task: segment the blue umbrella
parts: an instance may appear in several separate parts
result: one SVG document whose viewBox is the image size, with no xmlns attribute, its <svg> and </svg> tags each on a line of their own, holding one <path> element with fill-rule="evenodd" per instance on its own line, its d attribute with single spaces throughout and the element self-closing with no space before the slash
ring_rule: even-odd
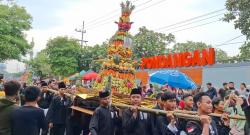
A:
<svg viewBox="0 0 250 135">
<path fill-rule="evenodd" d="M 150 75 L 150 80 L 151 82 L 163 85 L 168 85 L 175 88 L 190 89 L 194 89 L 196 88 L 196 84 L 187 76 L 183 73 L 180 72 L 176 70 L 165 70 L 163 71 L 159 71 L 155 72 Z"/>
</svg>

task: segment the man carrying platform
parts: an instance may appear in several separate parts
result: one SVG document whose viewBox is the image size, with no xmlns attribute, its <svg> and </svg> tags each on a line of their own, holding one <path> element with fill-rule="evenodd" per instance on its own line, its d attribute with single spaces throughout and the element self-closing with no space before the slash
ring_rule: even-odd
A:
<svg viewBox="0 0 250 135">
<path fill-rule="evenodd" d="M 123 135 L 152 135 L 151 127 L 150 123 L 149 114 L 138 110 L 138 107 L 140 107 L 142 99 L 142 92 L 140 88 L 133 88 L 130 94 L 130 98 L 131 104 L 134 107 L 126 109 L 123 112 L 122 117 Z"/>
<path fill-rule="evenodd" d="M 210 99 L 209 95 L 203 92 L 199 92 L 201 93 L 197 93 L 194 97 L 194 102 L 198 109 L 197 111 L 200 118 L 200 121 L 188 121 L 187 123 L 186 130 L 188 135 L 218 135 L 218 134 L 215 122 L 207 115 L 211 113 L 212 113 L 213 108 L 212 104 L 212 100 Z"/>
<path fill-rule="evenodd" d="M 95 110 L 90 122 L 89 126 L 90 134 L 93 135 L 114 135 L 116 127 L 121 121 L 119 117 L 118 119 L 118 112 L 113 110 L 110 105 L 111 101 L 110 96 L 110 92 L 106 90 L 104 91 L 99 92 L 100 104 L 100 106 Z"/>
</svg>

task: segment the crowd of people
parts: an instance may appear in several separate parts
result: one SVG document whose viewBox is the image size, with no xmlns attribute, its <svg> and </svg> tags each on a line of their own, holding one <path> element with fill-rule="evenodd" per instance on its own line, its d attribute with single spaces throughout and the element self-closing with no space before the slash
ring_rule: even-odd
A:
<svg viewBox="0 0 250 135">
<path fill-rule="evenodd" d="M 215 89 L 211 83 L 207 83 L 207 91 L 199 87 L 194 91 L 189 91 L 178 89 L 172 89 L 164 87 L 161 91 L 156 94 L 155 109 L 167 111 L 166 115 L 162 115 L 140 111 L 139 107 L 143 101 L 144 97 L 148 97 L 154 93 L 153 85 L 150 84 L 148 89 L 144 86 L 132 89 L 130 95 L 130 102 L 132 107 L 123 109 L 112 106 L 111 91 L 106 89 L 99 92 L 99 107 L 95 108 L 93 115 L 91 116 L 71 109 L 71 106 L 75 104 L 75 100 L 65 95 L 65 93 L 75 93 L 74 87 L 68 86 L 63 82 L 58 82 L 54 79 L 47 82 L 45 80 L 27 87 L 24 83 L 22 87 L 20 83 L 16 81 L 8 81 L 4 83 L 3 88 L 5 93 L 5 97 L 0 99 L 0 135 L 83 135 L 172 135 L 246 135 L 250 134 L 249 129 L 250 102 L 249 98 L 250 92 L 246 87 L 246 83 L 241 83 L 239 90 L 235 89 L 233 82 L 223 83 L 223 88 L 219 89 Z M 179 117 L 173 113 L 176 109 L 180 110 L 198 112 L 193 116 L 200 120 Z M 232 119 L 228 116 L 242 116 L 249 120 Z M 208 116 L 212 113 L 218 114 L 222 117 L 212 116 Z M 49 91 L 48 89 L 56 90 L 56 93 Z"/>
</svg>

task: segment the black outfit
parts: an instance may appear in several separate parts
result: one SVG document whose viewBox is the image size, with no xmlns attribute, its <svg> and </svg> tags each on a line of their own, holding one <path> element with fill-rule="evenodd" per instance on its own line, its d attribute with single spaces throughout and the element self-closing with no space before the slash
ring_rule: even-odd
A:
<svg viewBox="0 0 250 135">
<path fill-rule="evenodd" d="M 225 96 L 227 95 L 227 91 L 228 89 L 221 88 L 220 90 L 219 88 L 219 92 L 218 92 L 222 100 L 224 100 Z"/>
<path fill-rule="evenodd" d="M 211 100 L 215 97 L 217 97 L 217 92 L 215 88 L 213 87 L 211 87 L 206 93 L 208 94 L 211 99 Z"/>
<path fill-rule="evenodd" d="M 179 118 L 178 117 L 177 125 L 178 131 L 179 129 L 178 133 L 183 132 L 187 133 L 186 132 L 186 127 L 188 120 L 187 119 Z"/>
<path fill-rule="evenodd" d="M 179 131 L 176 126 L 175 124 L 175 130 L 177 131 L 172 132 L 169 128 L 169 126 L 168 128 L 170 122 L 165 115 L 158 115 L 156 118 L 156 126 L 155 124 L 156 131 L 155 129 L 153 134 L 156 135 L 175 135 L 179 133 Z"/>
<path fill-rule="evenodd" d="M 50 105 L 53 98 L 53 94 L 51 92 L 47 91 L 48 92 L 41 92 L 40 97 L 40 99 L 37 104 L 38 104 L 39 107 L 43 109 L 48 109 Z M 48 129 L 46 129 L 42 131 L 44 135 L 47 135 L 48 131 Z M 48 122 L 47 120 L 47 124 L 48 126 Z"/>
<path fill-rule="evenodd" d="M 122 118 L 123 134 L 124 135 L 152 135 L 151 125 L 151 121 L 148 113 L 141 112 L 139 111 L 136 118 L 133 117 L 133 112 L 129 109 L 125 109 L 123 112 Z"/>
<path fill-rule="evenodd" d="M 67 131 L 67 135 L 80 135 L 83 129 L 82 128 L 82 122 L 81 124 L 82 119 L 82 115 L 83 113 L 81 112 L 72 110 L 73 112 L 71 116 L 70 117 L 68 122 L 70 122 L 66 125 L 69 127 L 65 127 L 68 129 L 66 129 Z M 84 135 L 86 135 L 85 133 Z"/>
<path fill-rule="evenodd" d="M 158 103 L 156 106 L 151 109 L 157 109 L 162 110 L 162 109 Z"/>
<path fill-rule="evenodd" d="M 157 135 L 158 131 L 156 124 L 157 122 L 157 114 L 151 114 L 151 119 L 150 117 L 151 124 L 151 128 L 154 135 Z M 151 109 L 155 109 L 162 110 L 162 109 L 158 103 L 156 106 Z"/>
<path fill-rule="evenodd" d="M 84 135 L 89 135 L 89 124 L 91 119 L 91 115 L 86 114 L 79 111 L 73 110 L 72 108 L 72 112 L 69 119 L 68 129 L 69 131 L 69 135 L 80 135 L 82 133 Z M 85 100 L 77 96 L 77 97 L 74 98 L 74 102 L 73 105 L 76 106 L 77 106 L 91 110 L 95 111 L 94 110 L 98 107 L 98 104 L 93 106 L 92 104 L 93 102 Z"/>
<path fill-rule="evenodd" d="M 72 130 L 73 130 L 77 132 L 79 132 L 83 131 L 83 135 L 89 135 L 89 124 L 91 119 L 91 115 L 85 114 L 80 112 L 81 117 L 74 116 L 72 117 L 76 117 L 71 120 L 71 125 L 70 123 Z M 77 106 L 91 110 L 93 110 L 94 111 L 98 106 L 99 108 L 99 104 L 98 102 L 89 100 L 85 100 L 79 97 L 76 97 L 74 100 L 74 105 Z M 80 125 L 79 123 L 78 119 L 79 121 L 80 119 Z M 73 113 L 74 115 L 76 114 L 74 113 Z M 73 111 L 76 112 L 78 111 Z M 76 115 L 78 115 L 77 113 Z"/>
<path fill-rule="evenodd" d="M 65 97 L 55 96 L 52 101 L 47 114 L 47 118 L 49 123 L 53 123 L 53 128 L 51 128 L 50 134 L 53 135 L 64 135 L 65 130 L 66 126 L 66 121 L 70 113 L 70 109 L 69 108 L 71 105 L 71 100 L 69 98 Z"/>
<path fill-rule="evenodd" d="M 118 118 L 118 113 L 111 108 L 109 107 L 99 106 L 95 111 L 91 119 L 90 123 L 89 128 L 91 135 L 114 135 L 116 127 L 116 126 L 121 120 L 122 119 Z"/>
<path fill-rule="evenodd" d="M 40 129 L 45 129 L 47 125 L 45 119 L 44 112 L 42 109 L 30 106 L 23 106 L 15 110 L 11 115 L 11 129 L 12 135 L 39 135 L 40 131 Z"/>
<path fill-rule="evenodd" d="M 47 91 L 48 92 L 42 92 L 40 96 L 40 100 L 38 102 L 38 106 L 43 109 L 48 109 L 50 105 L 53 98 L 53 94 L 51 92 Z"/>
<path fill-rule="evenodd" d="M 212 118 L 216 125 L 217 129 L 219 135 L 229 135 L 230 129 L 230 127 L 229 126 L 225 126 L 223 123 L 223 122 L 220 117 L 212 117 Z"/>
<path fill-rule="evenodd" d="M 22 107 L 25 103 L 24 94 L 24 92 L 25 88 L 21 88 L 19 92 L 20 98 L 20 102 Z"/>
<path fill-rule="evenodd" d="M 203 130 L 202 124 L 200 122 L 196 121 L 188 121 L 186 127 L 186 129 L 187 135 L 201 135 Z M 221 135 L 219 134 L 218 133 L 215 122 L 214 123 L 213 119 L 209 127 L 209 135 Z"/>
</svg>

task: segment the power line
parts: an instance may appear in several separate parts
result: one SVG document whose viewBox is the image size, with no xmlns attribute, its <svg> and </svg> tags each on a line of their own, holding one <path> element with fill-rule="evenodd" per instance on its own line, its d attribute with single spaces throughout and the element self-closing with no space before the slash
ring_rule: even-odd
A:
<svg viewBox="0 0 250 135">
<path fill-rule="evenodd" d="M 225 44 L 239 38 L 244 35 L 240 35 L 238 36 L 237 36 L 222 43 L 220 44 Z"/>
<path fill-rule="evenodd" d="M 195 21 L 181 25 L 171 28 L 164 30 L 159 31 L 159 32 L 173 30 L 171 29 L 175 29 L 185 26 L 195 23 L 199 22 L 213 18 L 224 14 L 225 13 L 220 13 L 222 14 L 219 14 L 209 17 Z"/>
<path fill-rule="evenodd" d="M 109 21 L 115 17 L 116 17 L 120 14 L 119 13 L 115 13 L 117 14 L 111 16 L 107 18 L 107 17 L 96 22 L 91 24 L 91 25 L 86 26 L 88 27 L 92 27 L 90 29 L 95 26 L 97 25 L 101 25 L 111 22 Z M 136 5 L 137 8 L 146 4 L 152 1 L 153 0 L 149 0 L 145 2 L 140 4 L 137 6 Z M 120 10 L 119 8 L 118 10 Z M 103 23 L 104 22 L 106 23 Z"/>
<path fill-rule="evenodd" d="M 101 16 L 93 20 L 89 21 L 87 26 L 93 23 L 94 23 L 102 18 L 104 18 L 111 15 L 119 10 L 120 9 L 116 9 L 108 13 L 106 14 L 108 15 L 102 16 Z M 113 17 L 113 16 L 112 15 L 112 17 Z"/>
<path fill-rule="evenodd" d="M 134 14 L 138 12 L 149 8 L 150 7 L 154 6 L 163 2 L 167 0 L 162 0 L 157 2 L 153 4 L 152 4 L 149 6 L 145 8 L 143 8 L 134 12 Z M 95 27 L 92 27 L 87 30 L 98 28 L 97 27 L 102 26 L 110 22 L 108 19 L 106 23 L 106 20 L 105 22 L 100 24 Z M 151 1 L 153 0 L 149 0 Z"/>
<path fill-rule="evenodd" d="M 111 11 L 101 16 L 97 17 L 96 18 L 91 20 L 90 22 L 89 20 L 87 27 L 90 23 L 91 24 L 101 19 L 102 18 L 106 18 L 106 17 L 111 15 L 121 10 L 119 9 L 121 8 L 117 8 L 117 9 Z M 134 3 L 140 0 L 135 0 L 131 2 Z"/>
<path fill-rule="evenodd" d="M 191 29 L 202 26 L 206 25 L 220 21 L 222 19 L 217 19 L 219 20 L 216 20 L 202 24 L 191 27 L 185 28 L 186 29 L 181 29 L 176 31 L 170 32 L 168 33 L 174 33 L 186 30 Z M 162 31 L 165 32 L 167 31 Z"/>
<path fill-rule="evenodd" d="M 195 20 L 199 18 L 203 18 L 202 17 L 210 15 L 215 13 L 220 12 L 226 9 L 224 8 L 222 9 L 217 10 L 207 13 L 203 14 L 203 15 L 198 16 L 188 19 L 182 21 L 169 25 L 165 26 L 155 29 L 155 31 L 163 29 L 174 26 L 180 24 L 185 23 L 190 21 Z"/>
<path fill-rule="evenodd" d="M 242 41 L 241 42 L 237 42 L 227 43 L 214 45 L 212 45 L 216 47 L 220 46 L 224 46 L 236 44 L 242 43 L 246 43 Z"/>
<path fill-rule="evenodd" d="M 167 0 L 162 0 L 160 1 L 159 1 L 149 6 L 136 11 L 133 13 L 138 13 L 139 12 L 147 9 L 151 7 L 159 4 Z"/>
</svg>

